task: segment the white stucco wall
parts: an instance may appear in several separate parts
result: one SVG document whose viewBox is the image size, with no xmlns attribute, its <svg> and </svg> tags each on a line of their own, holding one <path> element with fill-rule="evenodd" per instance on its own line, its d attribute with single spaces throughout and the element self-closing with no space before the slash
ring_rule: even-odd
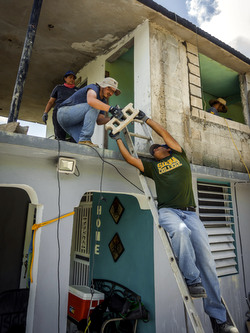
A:
<svg viewBox="0 0 250 333">
<path fill-rule="evenodd" d="M 137 197 L 141 208 L 146 210 L 147 206 L 146 201 L 139 191 L 123 178 L 111 165 L 105 164 L 102 176 L 102 161 L 94 151 L 90 148 L 69 143 L 61 143 L 60 155 L 76 158 L 80 176 L 59 174 L 59 182 L 56 168 L 58 152 L 56 148 L 57 141 L 39 138 L 24 137 L 24 141 L 32 145 L 28 149 L 20 143 L 22 136 L 17 135 L 18 146 L 4 144 L 4 152 L 0 146 L 2 157 L 0 167 L 1 174 L 0 181 L 4 186 L 19 187 L 26 189 L 31 193 L 31 201 L 38 205 L 37 218 L 36 222 L 41 223 L 58 217 L 59 213 L 58 199 L 60 203 L 60 215 L 72 212 L 78 204 L 86 191 L 99 191 L 102 184 L 102 192 L 128 193 Z M 32 273 L 33 279 L 30 289 L 30 295 L 27 322 L 27 333 L 51 333 L 57 332 L 58 322 L 58 277 L 57 273 L 58 257 L 57 230 L 58 224 L 54 222 L 37 230 L 35 240 L 35 253 Z M 59 279 L 60 287 L 60 332 L 66 332 L 67 309 L 71 243 L 73 220 L 73 216 L 60 220 L 59 229 L 60 257 Z M 128 165 L 123 161 L 116 161 L 115 164 L 121 173 L 127 176 L 132 183 L 140 187 L 136 169 Z M 51 148 L 53 150 L 31 147 L 37 143 Z M 103 157 L 110 162 L 109 153 Z M 17 137 L 14 133 L 8 137 Z"/>
</svg>

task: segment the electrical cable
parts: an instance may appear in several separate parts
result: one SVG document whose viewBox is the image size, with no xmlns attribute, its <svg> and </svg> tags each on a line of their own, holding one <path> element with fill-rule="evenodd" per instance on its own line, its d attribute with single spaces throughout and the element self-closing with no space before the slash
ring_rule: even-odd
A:
<svg viewBox="0 0 250 333">
<path fill-rule="evenodd" d="M 57 169 L 57 175 L 58 193 L 58 212 L 57 231 L 57 239 L 58 253 L 57 272 L 57 276 L 58 294 L 58 333 L 60 333 L 60 276 L 59 272 L 60 268 L 60 246 L 59 231 L 60 219 L 61 213 L 61 209 L 60 204 L 61 196 L 60 179 L 59 172 Z M 58 159 L 60 156 L 60 143 L 59 139 L 57 139 L 58 143 Z"/>
<path fill-rule="evenodd" d="M 95 151 L 99 157 L 103 162 L 104 163 L 108 164 L 114 167 L 119 174 L 121 176 L 127 181 L 141 192 L 143 193 L 145 192 L 141 189 L 127 178 L 123 175 L 115 165 L 105 160 L 99 153 L 95 147 L 94 149 L 94 147 L 87 144 L 86 145 L 86 146 L 91 147 L 94 151 L 95 149 Z"/>
<path fill-rule="evenodd" d="M 90 287 L 91 297 L 90 304 L 87 317 L 87 326 L 84 332 L 89 332 L 89 327 L 91 323 L 89 316 L 90 314 L 90 309 L 92 305 L 92 303 L 94 292 L 94 286 L 93 277 L 94 271 L 95 255 L 95 251 L 93 251 L 92 255 L 92 259 L 90 279 L 91 283 Z M 98 153 L 102 161 L 102 166 L 100 184 L 99 194 L 100 193 L 99 199 L 97 205 L 97 219 L 99 220 L 101 214 L 100 203 L 103 199 L 105 202 L 105 199 L 102 194 L 102 188 L 104 169 L 104 162 L 105 162 L 102 156 Z M 99 224 L 96 224 L 96 226 L 95 235 L 99 230 Z M 103 149 L 103 156 L 104 154 L 104 147 Z M 94 247 L 95 249 L 95 245 L 94 243 Z"/>
</svg>

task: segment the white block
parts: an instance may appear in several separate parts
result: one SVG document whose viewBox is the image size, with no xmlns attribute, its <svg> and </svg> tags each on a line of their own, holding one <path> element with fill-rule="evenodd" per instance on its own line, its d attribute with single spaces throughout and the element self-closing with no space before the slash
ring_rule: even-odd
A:
<svg viewBox="0 0 250 333">
<path fill-rule="evenodd" d="M 112 130 L 112 134 L 115 134 L 119 132 L 131 122 L 132 122 L 139 112 L 139 109 L 134 109 L 132 103 L 130 103 L 122 109 L 124 120 L 119 120 L 116 118 L 115 117 L 110 120 L 105 126 L 105 129 L 108 130 Z"/>
</svg>

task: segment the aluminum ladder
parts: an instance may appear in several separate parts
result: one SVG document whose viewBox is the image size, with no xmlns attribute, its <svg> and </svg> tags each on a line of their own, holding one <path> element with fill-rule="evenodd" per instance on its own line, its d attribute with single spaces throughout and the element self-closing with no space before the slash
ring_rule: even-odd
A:
<svg viewBox="0 0 250 333">
<path fill-rule="evenodd" d="M 185 308 L 188 314 L 195 333 L 205 333 L 191 297 L 185 281 L 179 268 L 174 254 L 171 245 L 170 240 L 168 235 L 163 228 L 159 225 L 158 220 L 158 212 L 155 201 L 152 194 L 145 177 L 138 171 L 139 177 L 141 184 L 149 205 L 150 209 L 152 213 L 154 222 L 161 238 L 163 245 L 171 266 L 185 306 Z M 134 119 L 134 122 L 140 123 L 145 135 L 137 134 L 128 131 L 127 126 L 122 130 L 130 153 L 135 157 L 138 158 L 138 154 L 134 146 L 133 142 L 132 137 L 136 137 L 142 139 L 147 140 L 150 145 L 154 143 L 150 132 L 147 125 L 142 121 Z"/>
</svg>

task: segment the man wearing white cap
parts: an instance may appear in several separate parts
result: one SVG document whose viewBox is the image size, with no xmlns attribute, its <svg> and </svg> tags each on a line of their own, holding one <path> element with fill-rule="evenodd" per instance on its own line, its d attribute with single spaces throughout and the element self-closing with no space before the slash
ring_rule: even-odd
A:
<svg viewBox="0 0 250 333">
<path fill-rule="evenodd" d="M 226 113 L 227 111 L 226 100 L 225 100 L 221 98 L 216 98 L 218 99 L 211 99 L 209 102 L 209 103 L 211 107 L 206 111 L 208 112 L 215 115 L 219 115 L 219 112 Z"/>
<path fill-rule="evenodd" d="M 60 105 L 57 116 L 58 122 L 69 135 L 73 137 L 76 142 L 80 144 L 84 144 L 92 146 L 97 146 L 90 141 L 94 131 L 95 123 L 102 125 L 106 124 L 109 120 L 109 118 L 105 117 L 105 113 L 111 112 L 111 115 L 121 120 L 123 116 L 121 109 L 117 107 L 113 107 L 107 104 L 107 99 L 114 94 L 117 96 L 122 92 L 118 88 L 118 83 L 114 78 L 108 77 L 98 83 L 88 85 L 80 89 L 74 94 Z"/>
<path fill-rule="evenodd" d="M 239 333 L 236 327 L 230 325 L 227 321 L 226 310 L 221 301 L 220 287 L 216 272 L 215 262 L 212 256 L 207 233 L 203 224 L 196 213 L 194 197 L 192 187 L 192 180 L 190 164 L 184 150 L 168 131 L 159 124 L 146 116 L 141 110 L 136 118 L 142 120 L 156 132 L 164 142 L 164 144 L 153 144 L 150 148 L 150 152 L 154 159 L 150 160 L 137 158 L 131 155 L 123 143 L 118 133 L 114 135 L 110 132 L 110 137 L 116 140 L 119 150 L 126 161 L 137 168 L 147 177 L 152 178 L 155 183 L 156 188 L 158 205 L 159 223 L 168 233 L 170 237 L 173 250 L 177 258 L 180 269 L 185 279 L 191 295 L 194 298 L 202 297 L 205 311 L 210 317 L 214 333 Z"/>
</svg>

